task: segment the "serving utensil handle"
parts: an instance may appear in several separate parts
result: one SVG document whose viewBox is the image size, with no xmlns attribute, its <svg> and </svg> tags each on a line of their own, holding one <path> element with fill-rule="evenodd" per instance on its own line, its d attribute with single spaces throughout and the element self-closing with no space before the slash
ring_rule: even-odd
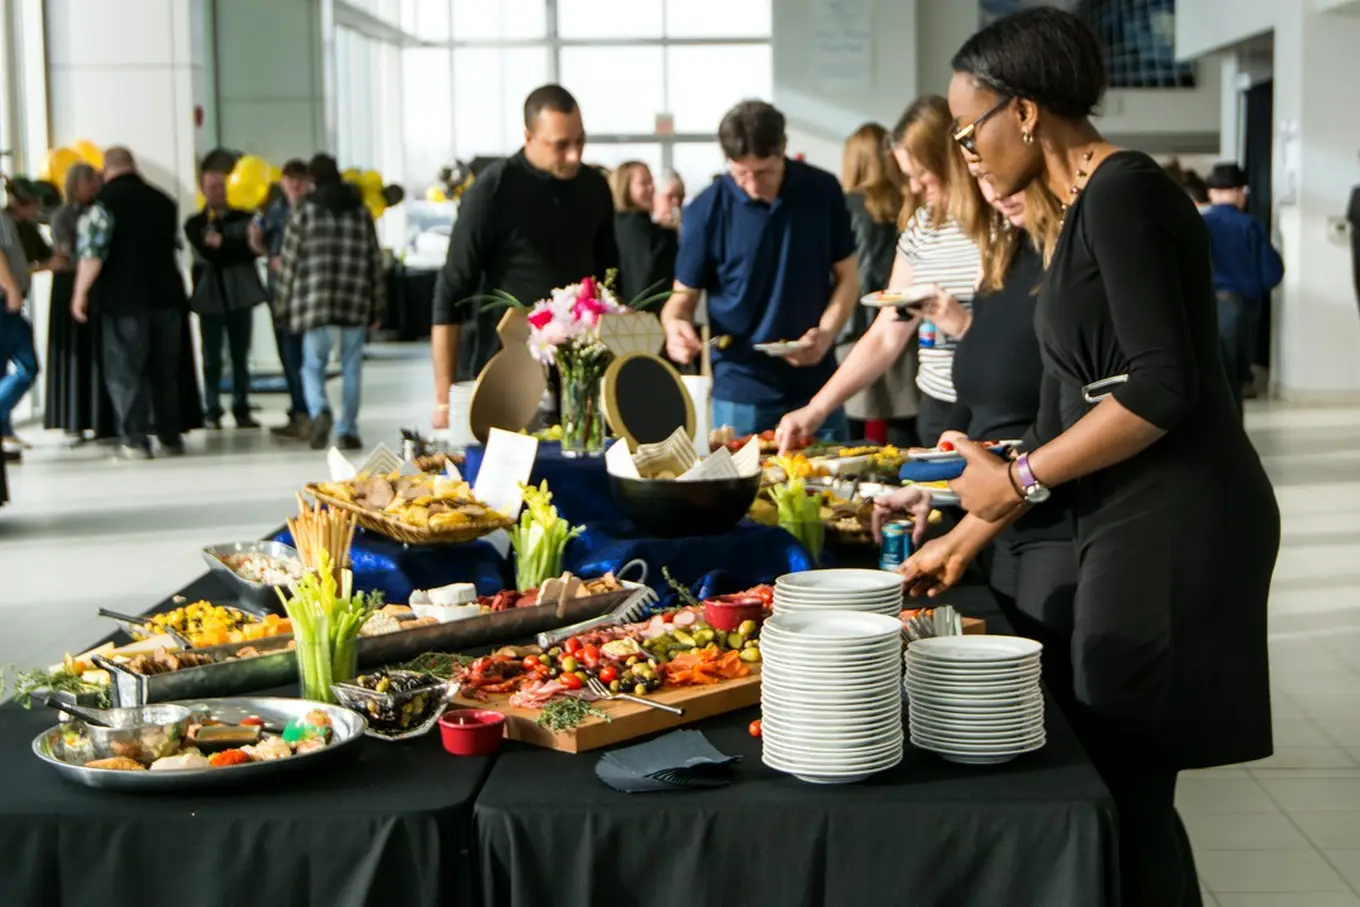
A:
<svg viewBox="0 0 1360 907">
<path fill-rule="evenodd" d="M 628 694 L 616 694 L 611 698 L 619 700 L 623 700 L 639 704 L 670 713 L 679 716 L 684 714 L 685 710 L 681 707 L 674 706 L 640 697 Z"/>
</svg>

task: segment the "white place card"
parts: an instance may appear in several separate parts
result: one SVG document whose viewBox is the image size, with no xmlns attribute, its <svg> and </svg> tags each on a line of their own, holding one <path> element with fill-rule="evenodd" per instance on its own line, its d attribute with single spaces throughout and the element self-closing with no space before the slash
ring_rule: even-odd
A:
<svg viewBox="0 0 1360 907">
<path fill-rule="evenodd" d="M 338 448 L 333 446 L 329 450 L 327 454 L 327 464 L 331 482 L 342 482 L 354 479 L 357 474 L 357 469 L 341 452 Z"/>
<path fill-rule="evenodd" d="M 626 440 L 621 439 L 616 441 L 607 448 L 605 455 L 607 473 L 623 478 L 639 479 L 640 475 Z"/>
<path fill-rule="evenodd" d="M 531 435 L 523 435 L 493 428 L 490 432 L 473 491 L 476 497 L 494 510 L 513 520 L 518 517 L 523 501 L 523 492 L 521 486 L 529 482 L 536 459 L 539 441 Z"/>
</svg>

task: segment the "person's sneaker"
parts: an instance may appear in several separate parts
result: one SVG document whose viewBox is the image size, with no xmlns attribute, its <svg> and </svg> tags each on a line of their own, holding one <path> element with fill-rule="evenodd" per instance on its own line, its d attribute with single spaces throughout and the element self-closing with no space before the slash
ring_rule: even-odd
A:
<svg viewBox="0 0 1360 907">
<path fill-rule="evenodd" d="M 205 417 L 204 426 L 207 430 L 218 431 L 222 430 L 222 419 L 221 415 L 215 416 L 210 415 Z"/>
<path fill-rule="evenodd" d="M 315 450 L 321 450 L 326 448 L 330 439 L 330 435 L 333 425 L 333 414 L 328 410 L 323 410 L 316 419 L 312 420 L 310 439 L 311 448 Z"/>
<path fill-rule="evenodd" d="M 1 439 L 3 446 L 7 449 L 32 450 L 33 448 L 31 444 L 25 441 L 16 435 L 9 435 Z"/>
<path fill-rule="evenodd" d="M 301 414 L 293 414 L 286 425 L 270 428 L 271 436 L 281 440 L 295 440 L 306 441 L 311 439 L 312 421 L 308 416 Z"/>
<path fill-rule="evenodd" d="M 117 459 L 124 461 L 142 461 L 151 459 L 152 455 L 149 449 L 140 446 L 124 444 L 119 449 L 117 455 Z"/>
<path fill-rule="evenodd" d="M 0 458 L 5 463 L 21 463 L 23 458 L 22 450 L 16 449 L 12 449 L 6 446 L 0 454 Z"/>
<path fill-rule="evenodd" d="M 242 429 L 257 429 L 261 428 L 261 424 L 248 413 L 242 413 L 234 414 L 234 420 L 237 428 Z"/>
<path fill-rule="evenodd" d="M 347 451 L 357 451 L 363 449 L 363 444 L 360 438 L 354 434 L 341 435 L 337 442 L 339 449 Z"/>
</svg>

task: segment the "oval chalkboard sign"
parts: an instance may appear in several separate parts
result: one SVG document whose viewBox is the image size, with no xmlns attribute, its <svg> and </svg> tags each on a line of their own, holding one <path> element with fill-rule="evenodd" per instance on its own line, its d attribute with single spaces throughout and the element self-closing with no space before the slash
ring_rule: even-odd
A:
<svg viewBox="0 0 1360 907">
<path fill-rule="evenodd" d="M 605 410 L 610 426 L 616 435 L 627 440 L 634 449 L 639 444 L 655 443 L 665 440 L 680 426 L 692 436 L 694 430 L 695 416 L 693 404 L 679 374 L 671 364 L 655 355 L 647 353 L 634 353 L 616 358 L 606 372 L 603 388 Z"/>
</svg>

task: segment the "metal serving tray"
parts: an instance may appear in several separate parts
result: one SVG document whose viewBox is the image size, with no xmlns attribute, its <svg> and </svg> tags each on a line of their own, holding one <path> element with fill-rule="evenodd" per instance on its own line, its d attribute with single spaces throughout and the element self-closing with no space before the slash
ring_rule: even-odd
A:
<svg viewBox="0 0 1360 907">
<path fill-rule="evenodd" d="M 631 595 L 639 586 L 626 581 L 620 590 L 568 601 L 559 618 L 557 604 L 510 609 L 452 622 L 359 639 L 357 647 L 359 669 L 395 664 L 429 651 L 453 652 L 532 639 L 537 633 L 603 615 Z M 296 659 L 290 647 L 291 634 L 194 650 L 195 654 L 225 658 L 248 646 L 262 653 L 258 656 L 230 660 L 149 676 L 135 673 L 99 656 L 94 656 L 97 665 L 111 674 L 110 694 L 113 705 L 122 707 L 177 700 L 238 695 L 295 683 L 297 679 Z"/>
<path fill-rule="evenodd" d="M 42 733 L 33 741 L 32 751 L 66 779 L 89 787 L 134 792 L 182 791 L 256 783 L 290 771 L 313 771 L 327 759 L 333 759 L 364 734 L 366 722 L 362 716 L 342 707 L 303 700 L 271 697 L 248 697 L 183 701 L 179 704 L 191 707 L 205 706 L 214 719 L 233 724 L 250 715 L 257 715 L 271 725 L 285 725 L 290 721 L 303 718 L 312 709 L 325 710 L 332 722 L 332 742 L 324 749 L 267 762 L 255 762 L 226 767 L 169 771 L 129 771 L 87 768 L 79 743 L 79 724 L 60 725 Z"/>
</svg>

